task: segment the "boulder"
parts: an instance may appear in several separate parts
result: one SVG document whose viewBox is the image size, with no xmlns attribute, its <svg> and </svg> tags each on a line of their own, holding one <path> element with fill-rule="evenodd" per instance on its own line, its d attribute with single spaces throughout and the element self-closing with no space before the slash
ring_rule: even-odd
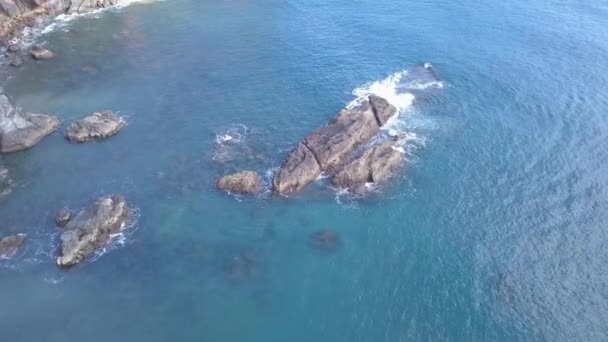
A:
<svg viewBox="0 0 608 342">
<path fill-rule="evenodd" d="M 305 186 L 314 181 L 323 172 L 329 175 L 334 175 L 348 162 L 353 158 L 352 154 L 360 146 L 366 143 L 379 132 L 380 127 L 391 117 L 397 113 L 396 108 L 380 97 L 372 95 L 365 101 L 358 105 L 344 109 L 326 126 L 317 130 L 304 139 L 288 156 L 273 180 L 274 189 L 276 193 L 285 194 L 301 190 Z"/>
<path fill-rule="evenodd" d="M 333 183 L 340 187 L 348 189 L 355 193 L 362 194 L 366 192 L 366 183 L 372 183 L 380 185 L 390 178 L 397 169 L 401 166 L 403 159 L 402 153 L 395 149 L 391 141 L 387 141 L 375 147 L 368 149 L 360 156 L 349 163 L 337 174 L 333 177 Z"/>
<path fill-rule="evenodd" d="M 21 46 L 19 44 L 15 43 L 12 43 L 7 46 L 7 51 L 12 53 L 19 52 L 17 51 L 21 50 Z"/>
<path fill-rule="evenodd" d="M 118 133 L 123 128 L 125 124 L 124 120 L 111 111 L 106 111 L 102 112 L 99 112 L 74 122 L 68 127 L 65 133 L 66 139 L 73 143 L 81 143 L 108 138 Z"/>
<path fill-rule="evenodd" d="M 326 252 L 333 252 L 337 250 L 341 243 L 340 238 L 338 234 L 332 231 L 328 230 L 323 230 L 312 233 L 309 239 L 309 246 L 315 249 L 320 250 Z"/>
<path fill-rule="evenodd" d="M 55 219 L 57 226 L 61 227 L 65 227 L 66 225 L 70 220 L 72 216 L 72 214 L 68 209 L 64 208 L 59 210 L 56 214 Z"/>
<path fill-rule="evenodd" d="M 34 59 L 39 60 L 47 60 L 51 59 L 55 56 L 54 55 L 51 51 L 40 46 L 36 46 L 31 50 L 31 54 Z"/>
<path fill-rule="evenodd" d="M 112 196 L 99 198 L 93 205 L 81 211 L 71 220 L 67 224 L 64 231 L 61 236 L 61 246 L 60 255 L 56 261 L 58 266 L 63 267 L 67 267 L 75 265 L 93 256 L 94 254 L 107 247 L 111 239 L 112 235 L 121 232 L 126 226 L 131 216 L 131 211 L 125 199 L 121 196 Z"/>
<path fill-rule="evenodd" d="M 229 193 L 248 194 L 255 194 L 262 190 L 262 182 L 261 178 L 257 172 L 251 171 L 243 171 L 238 173 L 224 176 L 219 179 L 217 183 L 218 188 Z"/>
<path fill-rule="evenodd" d="M 10 258 L 15 255 L 15 254 L 24 242 L 26 238 L 26 234 L 19 234 L 10 236 L 0 239 L 0 258 Z"/>
<path fill-rule="evenodd" d="M 55 131 L 59 125 L 59 120 L 53 116 L 23 112 L 20 108 L 13 107 L 6 96 L 0 94 L 0 153 L 9 153 L 24 150 L 32 147 L 45 137 Z"/>
</svg>

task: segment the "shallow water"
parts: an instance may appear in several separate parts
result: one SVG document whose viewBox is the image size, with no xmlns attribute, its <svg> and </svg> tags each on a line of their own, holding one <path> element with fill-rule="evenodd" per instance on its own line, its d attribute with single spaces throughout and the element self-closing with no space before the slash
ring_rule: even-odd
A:
<svg viewBox="0 0 608 342">
<path fill-rule="evenodd" d="M 55 59 L 4 71 L 3 91 L 27 111 L 54 113 L 67 123 L 90 112 L 109 109 L 121 112 L 129 124 L 120 134 L 99 144 L 69 145 L 58 131 L 30 151 L 0 157 L 19 186 L 0 206 L 0 236 L 23 231 L 30 236 L 26 247 L 13 261 L 0 261 L 0 336 L 7 341 L 356 341 L 468 340 L 487 341 L 599 341 L 608 339 L 607 175 L 608 35 L 604 25 L 608 7 L 600 2 L 515 0 L 499 3 L 429 0 L 409 4 L 394 0 L 312 1 L 221 1 L 177 0 L 138 4 L 64 22 L 37 39 L 56 53 Z M 336 112 L 367 91 L 387 93 L 408 91 L 416 96 L 411 107 L 402 93 L 403 114 L 390 128 L 408 132 L 407 161 L 396 180 L 369 199 L 354 199 L 327 187 L 323 179 L 293 199 L 275 198 L 266 193 L 252 199 L 227 196 L 215 191 L 215 180 L 222 174 L 246 168 L 270 176 L 292 147 L 309 132 L 326 123 Z M 57 208 L 81 209 L 101 194 L 122 193 L 137 207 L 138 219 L 123 241 L 95 260 L 64 272 L 54 266 L 59 233 L 52 221 Z M 332 254 L 309 248 L 309 235 L 322 228 L 338 231 L 343 244 Z M 416 72 L 422 63 L 431 63 L 442 83 L 411 91 Z M 215 141 L 230 130 L 241 135 L 240 143 L 223 147 Z M 390 83 L 390 75 L 406 74 L 402 83 Z M 238 272 L 244 263 L 252 267 L 242 274 Z"/>
</svg>

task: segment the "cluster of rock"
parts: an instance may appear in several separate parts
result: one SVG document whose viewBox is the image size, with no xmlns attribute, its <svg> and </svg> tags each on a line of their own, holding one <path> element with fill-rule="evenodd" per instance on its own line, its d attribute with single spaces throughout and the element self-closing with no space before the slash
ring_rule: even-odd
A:
<svg viewBox="0 0 608 342">
<path fill-rule="evenodd" d="M 24 242 L 26 238 L 26 234 L 15 234 L 17 235 L 8 236 L 0 239 L 0 258 L 7 259 L 5 258 L 10 258 L 15 255 L 18 250 Z"/>
<path fill-rule="evenodd" d="M 356 106 L 342 110 L 328 125 L 317 130 L 307 137 L 295 147 L 284 162 L 273 180 L 273 188 L 276 193 L 284 195 L 299 191 L 319 177 L 323 173 L 329 176 L 335 176 L 333 180 L 334 184 L 358 193 L 365 192 L 365 184 L 370 182 L 380 184 L 387 180 L 402 163 L 402 155 L 397 149 L 393 148 L 392 142 L 387 142 L 359 153 L 360 148 L 367 144 L 379 131 L 381 127 L 392 117 L 397 114 L 396 108 L 383 98 L 371 94 L 368 99 Z"/>
</svg>

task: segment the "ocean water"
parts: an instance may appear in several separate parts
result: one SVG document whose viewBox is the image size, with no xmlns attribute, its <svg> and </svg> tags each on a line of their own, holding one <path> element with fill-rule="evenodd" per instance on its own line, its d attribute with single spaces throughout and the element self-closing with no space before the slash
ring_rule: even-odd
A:
<svg viewBox="0 0 608 342">
<path fill-rule="evenodd" d="M 168 0 L 128 6 L 77 18 L 61 18 L 33 39 L 54 51 L 57 58 L 47 62 L 28 62 L 18 69 L 2 69 L 2 90 L 27 111 L 55 113 L 65 123 L 98 110 L 113 109 L 125 117 L 129 125 L 118 135 L 100 143 L 69 145 L 58 131 L 31 150 L 0 157 L 0 163 L 8 167 L 18 187 L 0 206 L 0 234 L 28 233 L 27 245 L 12 261 L 0 260 L 0 341 L 375 341 L 604 341 L 608 339 L 608 96 L 608 5 L 600 1 L 548 0 L 464 1 L 331 0 Z M 406 132 L 405 164 L 393 181 L 368 198 L 355 198 L 320 181 L 291 199 L 265 193 L 253 198 L 229 196 L 214 189 L 218 176 L 242 169 L 255 169 L 268 181 L 292 147 L 311 131 L 325 124 L 337 111 L 370 92 L 383 95 L 401 108 L 401 114 L 383 133 Z M 66 271 L 54 266 L 60 231 L 53 226 L 54 213 L 63 206 L 79 211 L 98 196 L 122 192 L 137 210 L 137 220 L 111 248 L 93 260 Z M 331 254 L 309 247 L 309 235 L 324 228 L 338 232 L 342 244 Z M 236 144 L 225 144 L 226 134 L 236 138 Z"/>
</svg>

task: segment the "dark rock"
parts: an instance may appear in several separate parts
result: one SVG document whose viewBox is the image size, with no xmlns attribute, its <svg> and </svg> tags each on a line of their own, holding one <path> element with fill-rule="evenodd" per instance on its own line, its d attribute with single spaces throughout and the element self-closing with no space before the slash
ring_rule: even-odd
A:
<svg viewBox="0 0 608 342">
<path fill-rule="evenodd" d="M 61 248 L 60 255 L 57 259 L 57 266 L 67 267 L 75 265 L 93 256 L 93 255 L 107 246 L 111 239 L 111 234 L 117 234 L 125 228 L 131 216 L 131 211 L 125 199 L 121 196 L 113 196 L 99 198 L 93 205 L 81 211 L 71 220 L 66 225 L 65 230 L 61 236 Z"/>
<path fill-rule="evenodd" d="M 0 153 L 7 153 L 19 151 L 30 148 L 36 144 L 45 137 L 55 131 L 59 125 L 59 120 L 53 116 L 23 112 L 21 109 L 13 107 L 6 96 L 0 94 Z"/>
<path fill-rule="evenodd" d="M 309 242 L 309 246 L 315 249 L 320 250 L 326 252 L 332 252 L 336 251 L 341 244 L 340 238 L 338 234 L 332 231 L 328 230 L 324 230 L 313 233 L 310 237 Z"/>
<path fill-rule="evenodd" d="M 224 176 L 219 179 L 217 183 L 217 187 L 222 190 L 230 193 L 247 194 L 255 194 L 262 190 L 262 182 L 261 178 L 257 172 L 251 171 L 243 171 L 238 173 Z"/>
<path fill-rule="evenodd" d="M 26 238 L 26 234 L 18 234 L 16 235 L 10 236 L 0 239 L 0 258 L 10 258 L 14 255 L 24 242 Z"/>
<path fill-rule="evenodd" d="M 12 67 L 17 67 L 23 64 L 24 62 L 23 58 L 17 55 L 14 55 L 10 57 L 9 61 L 9 65 L 14 66 Z"/>
<path fill-rule="evenodd" d="M 55 221 L 57 225 L 57 226 L 62 227 L 66 226 L 66 225 L 70 220 L 72 216 L 72 214 L 68 209 L 64 208 L 58 211 L 55 217 Z"/>
<path fill-rule="evenodd" d="M 315 157 L 309 148 L 301 142 L 290 154 L 284 162 L 279 171 L 273 179 L 273 185 L 274 191 L 282 194 L 286 194 L 298 191 L 308 184 L 316 180 L 321 173 L 321 168 Z"/>
<path fill-rule="evenodd" d="M 353 192 L 361 194 L 367 190 L 366 183 L 372 183 L 380 185 L 390 178 L 395 171 L 401 166 L 403 159 L 402 154 L 394 148 L 392 142 L 388 141 L 373 148 L 367 150 L 359 157 L 355 159 L 344 167 L 333 179 L 333 183 L 339 187 L 346 188 Z"/>
<path fill-rule="evenodd" d="M 39 60 L 47 60 L 51 59 L 55 56 L 54 55 L 51 51 L 40 46 L 36 46 L 31 50 L 31 54 L 34 59 Z"/>
<path fill-rule="evenodd" d="M 373 136 L 377 134 L 381 126 L 392 116 L 396 114 L 396 108 L 380 97 L 370 96 L 369 100 L 365 101 L 357 106 L 344 109 L 334 118 L 330 124 L 317 130 L 303 140 L 290 154 L 273 180 L 274 190 L 282 195 L 299 190 L 316 179 L 322 171 L 331 176 L 336 174 L 342 167 L 346 163 L 352 159 L 352 153 L 360 146 L 368 142 Z"/>
<path fill-rule="evenodd" d="M 18 44 L 14 43 L 13 44 L 9 44 L 7 47 L 7 51 L 14 53 L 19 51 L 21 48 L 22 47 Z"/>
<path fill-rule="evenodd" d="M 81 143 L 108 138 L 116 134 L 124 127 L 125 123 L 123 119 L 110 111 L 99 112 L 74 122 L 68 127 L 65 133 L 66 139 L 73 143 Z"/>
</svg>

